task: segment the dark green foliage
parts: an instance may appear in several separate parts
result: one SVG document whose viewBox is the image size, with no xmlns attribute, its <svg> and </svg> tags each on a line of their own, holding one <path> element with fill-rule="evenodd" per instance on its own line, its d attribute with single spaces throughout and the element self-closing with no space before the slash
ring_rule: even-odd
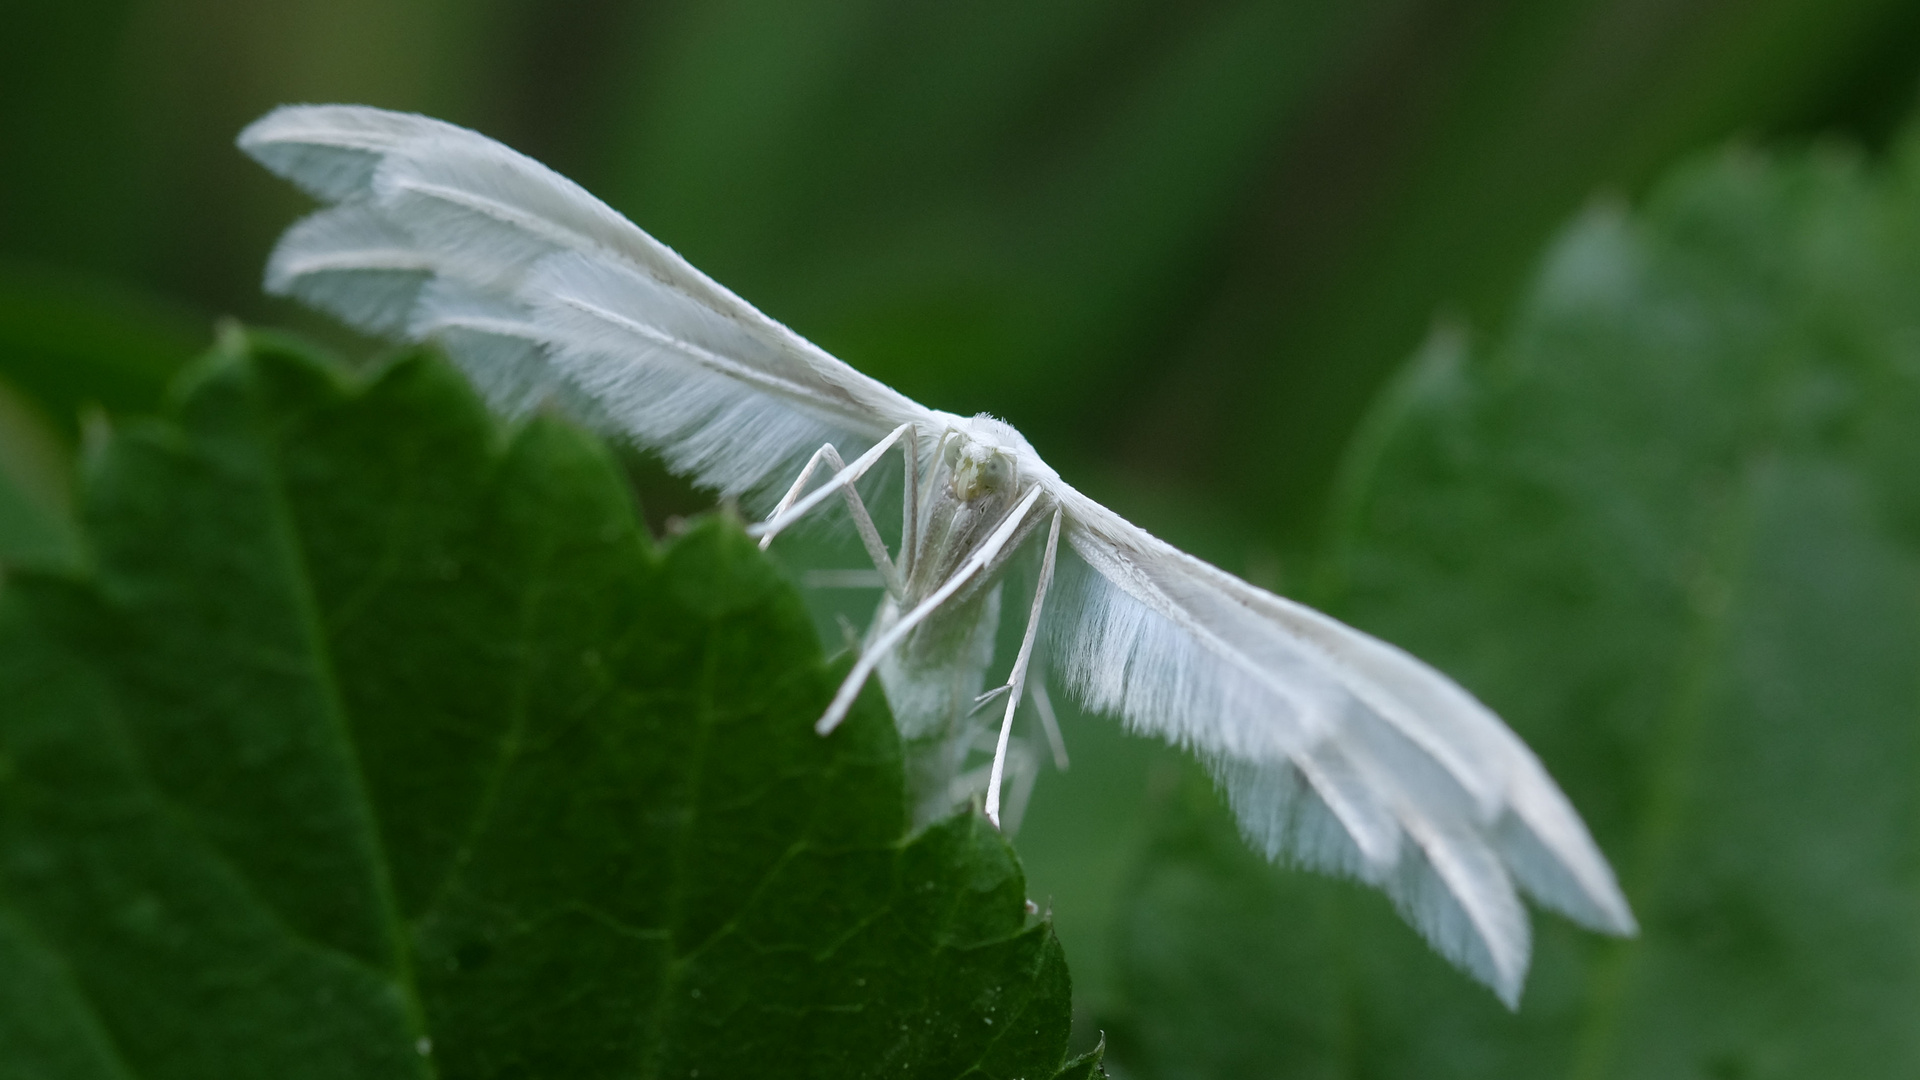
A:
<svg viewBox="0 0 1920 1080">
<path fill-rule="evenodd" d="M 140 292 L 73 275 L 33 273 L 0 264 L 0 376 L 44 410 L 48 421 L 69 438 L 75 437 L 83 408 L 98 407 L 117 413 L 146 413 L 156 408 L 170 379 L 201 350 L 209 324 L 178 308 Z"/>
<path fill-rule="evenodd" d="M 1908 145 L 1883 169 L 1831 151 L 1773 159 L 1731 152 L 1682 171 L 1633 216 L 1605 208 L 1578 222 L 1552 253 L 1511 332 L 1484 350 L 1443 335 L 1403 380 L 1358 448 L 1331 592 L 1352 619 L 1452 671 L 1511 721 L 1558 777 L 1615 863 L 1645 932 L 1619 945 L 1542 918 L 1535 971 L 1519 1016 L 1432 960 L 1374 896 L 1261 865 L 1237 846 L 1211 797 L 1170 799 L 1122 930 L 1129 1017 L 1118 1052 L 1147 1075 L 1240 1076 L 1257 1060 L 1286 1076 L 1659 1077 L 1910 1076 L 1920 1065 L 1920 922 L 1920 662 L 1920 148 Z"/>
<path fill-rule="evenodd" d="M 810 731 L 834 684 L 799 601 L 732 522 L 714 517 L 655 554 L 600 444 L 553 420 L 502 431 L 440 362 L 403 358 L 360 387 L 286 345 L 235 340 L 179 385 L 170 419 L 129 424 L 89 463 L 83 497 L 88 574 L 16 574 L 0 594 L 0 1077 L 30 1077 L 1047 1076 L 1065 1057 L 1070 985 L 1050 924 L 1026 918 L 1023 875 L 1003 839 L 970 813 L 906 839 L 898 743 L 877 693 L 829 740 Z"/>
</svg>

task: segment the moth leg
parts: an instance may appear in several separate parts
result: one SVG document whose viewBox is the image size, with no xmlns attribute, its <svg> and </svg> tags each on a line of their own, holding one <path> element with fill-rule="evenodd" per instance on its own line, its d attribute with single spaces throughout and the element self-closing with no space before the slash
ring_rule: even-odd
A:
<svg viewBox="0 0 1920 1080">
<path fill-rule="evenodd" d="M 900 575 L 903 582 L 911 578 L 918 547 L 917 534 L 918 529 L 920 484 L 919 443 L 917 431 L 910 430 L 903 437 L 902 449 L 905 462 L 904 477 L 902 536 L 900 550 Z"/>
<path fill-rule="evenodd" d="M 860 690 L 887 652 L 992 562 L 1020 528 L 1044 492 L 1036 484 L 968 558 L 930 595 L 898 620 L 860 656 L 814 729 L 820 736 L 830 734 L 845 718 Z"/>
<path fill-rule="evenodd" d="M 885 580 L 889 592 L 897 602 L 904 597 L 904 577 L 889 556 L 872 517 L 857 490 L 849 483 L 842 490 L 860 538 L 874 564 Z M 829 446 L 829 461 L 837 469 L 841 468 L 839 454 Z"/>
<path fill-rule="evenodd" d="M 827 443 L 814 453 L 791 486 L 767 518 L 768 523 L 778 518 L 789 509 L 799 497 L 805 486 L 827 454 L 833 453 L 838 461 L 838 455 L 831 443 Z M 761 550 L 766 550 L 772 541 L 773 535 L 769 533 L 761 537 L 760 546 Z"/>
<path fill-rule="evenodd" d="M 1050 698 L 1043 681 L 1036 681 L 1028 685 L 1028 689 L 1052 755 L 1056 770 L 1063 772 L 1069 769 L 1070 761 Z"/>
<path fill-rule="evenodd" d="M 1001 826 L 1002 831 L 1011 836 L 1017 832 L 1040 769 L 1040 757 L 1027 740 L 1015 739 L 1009 742 L 1005 768 L 1005 795 Z M 950 805 L 960 805 L 981 794 L 988 779 L 990 767 L 984 765 L 954 778 L 945 790 L 946 800 Z"/>
<path fill-rule="evenodd" d="M 887 551 L 870 514 L 856 488 L 849 484 L 841 489 L 860 538 L 875 566 L 882 576 L 888 591 L 897 602 L 904 596 L 904 580 Z M 844 471 L 845 467 L 836 449 L 829 443 L 814 455 L 816 460 L 824 460 L 837 471 Z M 763 551 L 773 538 L 769 535 L 761 540 Z"/>
<path fill-rule="evenodd" d="M 1069 771 L 1070 761 L 1050 697 L 1043 681 L 1034 681 L 1027 684 L 1027 691 L 1057 771 Z M 1013 689 L 1012 684 L 1000 684 L 976 696 L 969 716 L 975 715 Z"/>
<path fill-rule="evenodd" d="M 862 542 L 891 595 L 898 601 L 904 596 L 904 577 L 889 555 L 871 515 L 853 484 L 881 457 L 889 446 L 910 430 L 910 425 L 904 425 L 848 467 L 830 442 L 817 450 L 767 520 L 758 526 L 761 550 L 766 550 L 779 531 L 820 504 L 824 497 L 837 487 L 842 492 Z M 835 476 L 798 506 L 794 505 L 809 479 L 823 462 L 835 469 Z"/>
<path fill-rule="evenodd" d="M 1010 747 L 1006 771 L 1008 792 L 1003 817 L 1003 831 L 1010 837 L 1018 832 L 1041 768 L 1038 754 L 1024 741 Z"/>
<path fill-rule="evenodd" d="M 1028 667 L 1037 638 L 1044 601 L 1051 584 L 1054 571 L 1063 511 L 1055 508 L 1028 624 L 1007 684 L 1008 700 L 998 738 L 985 801 L 985 814 L 996 827 L 1000 827 L 1000 799 L 1005 764 L 1013 720 L 1025 686 Z"/>
<path fill-rule="evenodd" d="M 833 477 L 798 501 L 793 501 L 821 460 L 840 461 L 837 451 L 829 444 L 819 450 L 773 514 L 764 521 L 748 528 L 748 534 L 760 537 L 763 550 L 783 530 L 816 508 L 837 491 L 848 488 L 874 466 L 890 448 L 912 429 L 912 423 L 906 423 L 895 429 L 849 465 L 840 466 Z"/>
</svg>

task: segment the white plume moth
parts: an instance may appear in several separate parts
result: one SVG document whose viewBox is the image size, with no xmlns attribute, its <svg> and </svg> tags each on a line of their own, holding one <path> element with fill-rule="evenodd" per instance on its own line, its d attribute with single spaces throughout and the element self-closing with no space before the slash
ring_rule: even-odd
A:
<svg viewBox="0 0 1920 1080">
<path fill-rule="evenodd" d="M 282 107 L 245 129 L 238 143 L 251 157 L 329 204 L 285 233 L 267 267 L 267 289 L 325 308 L 366 331 L 441 344 L 498 407 L 513 413 L 550 400 L 662 454 L 671 466 L 721 493 L 750 497 L 786 490 L 757 532 L 764 543 L 835 495 L 844 500 L 887 593 L 852 671 L 817 726 L 830 733 L 867 678 L 881 677 L 904 735 L 939 747 L 934 788 L 964 761 L 977 702 L 1000 714 L 984 808 L 998 822 L 1012 723 L 1024 699 L 1050 723 L 1043 682 L 1030 667 L 1043 639 L 1053 676 L 1088 707 L 1192 750 L 1221 782 L 1248 842 L 1268 855 L 1377 885 L 1440 952 L 1516 1003 L 1528 961 L 1531 935 L 1520 892 L 1584 925 L 1620 936 L 1636 932 L 1627 904 L 1583 824 L 1531 752 L 1487 709 L 1449 679 L 1400 650 L 1177 551 L 1067 485 L 1007 423 L 928 409 L 842 363 L 747 304 L 572 182 L 481 135 L 434 119 L 355 106 Z M 1040 570 L 1017 657 L 999 689 L 980 695 L 1000 615 L 1001 583 L 1018 551 L 1040 547 Z M 902 542 L 889 553 L 856 483 L 891 455 L 905 463 Z"/>
</svg>

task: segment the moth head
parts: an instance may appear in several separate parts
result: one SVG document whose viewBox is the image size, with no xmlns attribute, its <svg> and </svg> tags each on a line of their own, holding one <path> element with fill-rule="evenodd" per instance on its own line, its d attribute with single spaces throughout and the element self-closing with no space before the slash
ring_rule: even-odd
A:
<svg viewBox="0 0 1920 1080">
<path fill-rule="evenodd" d="M 950 491 L 959 501 L 968 502 L 990 495 L 1011 490 L 1017 478 L 1017 469 L 1013 455 L 1001 447 L 975 440 L 963 434 L 957 434 L 947 442 L 944 454 Z"/>
<path fill-rule="evenodd" d="M 943 422 L 943 433 L 940 438 L 939 463 L 945 469 L 949 495 L 965 503 L 995 494 L 1016 495 L 1033 482 L 1044 482 L 1058 476 L 1042 462 L 1028 441 L 1013 426 L 984 412 L 968 418 L 946 413 L 936 413 Z"/>
</svg>

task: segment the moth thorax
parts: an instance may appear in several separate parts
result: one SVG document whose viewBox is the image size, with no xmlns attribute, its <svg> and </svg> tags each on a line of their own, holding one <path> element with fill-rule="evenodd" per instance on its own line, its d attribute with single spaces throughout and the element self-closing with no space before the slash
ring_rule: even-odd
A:
<svg viewBox="0 0 1920 1080">
<path fill-rule="evenodd" d="M 922 512 L 922 523 L 904 598 L 912 602 L 935 591 L 992 532 L 1018 500 L 1021 491 L 1013 457 L 1000 448 L 956 435 L 948 440 L 934 466 Z"/>
</svg>

